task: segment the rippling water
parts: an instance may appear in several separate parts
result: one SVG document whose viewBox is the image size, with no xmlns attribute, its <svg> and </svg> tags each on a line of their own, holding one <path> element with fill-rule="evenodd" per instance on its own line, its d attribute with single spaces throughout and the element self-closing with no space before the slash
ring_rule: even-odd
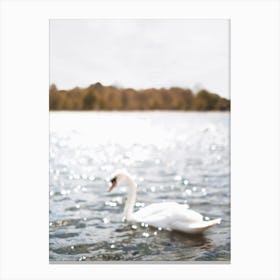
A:
<svg viewBox="0 0 280 280">
<path fill-rule="evenodd" d="M 230 261 L 230 178 L 229 113 L 144 112 L 50 112 L 50 203 L 49 242 L 49 255 L 50 261 L 161 261 Z M 188 235 L 173 231 L 150 227 L 144 224 L 129 225 L 122 221 L 122 213 L 125 201 L 125 186 L 120 186 L 111 193 L 107 193 L 109 175 L 119 168 L 125 169 L 133 175 L 138 186 L 135 210 L 154 202 L 171 201 L 189 204 L 191 209 L 198 211 L 207 219 L 221 217 L 223 222 L 200 235 Z"/>
</svg>

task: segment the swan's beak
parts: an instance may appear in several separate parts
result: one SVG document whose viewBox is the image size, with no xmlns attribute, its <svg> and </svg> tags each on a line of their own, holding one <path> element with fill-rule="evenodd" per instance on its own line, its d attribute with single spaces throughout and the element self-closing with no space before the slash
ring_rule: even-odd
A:
<svg viewBox="0 0 280 280">
<path fill-rule="evenodd" d="M 116 185 L 117 185 L 117 181 L 116 178 L 114 178 L 110 180 L 110 184 L 109 187 L 108 192 L 111 192 Z"/>
</svg>

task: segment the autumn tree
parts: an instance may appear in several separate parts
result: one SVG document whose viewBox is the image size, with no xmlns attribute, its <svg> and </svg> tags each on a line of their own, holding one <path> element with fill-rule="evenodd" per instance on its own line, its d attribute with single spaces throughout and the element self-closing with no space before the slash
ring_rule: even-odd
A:
<svg viewBox="0 0 280 280">
<path fill-rule="evenodd" d="M 50 110 L 196 110 L 200 111 L 221 110 L 230 110 L 230 101 L 204 89 L 195 94 L 189 89 L 185 89 L 177 87 L 172 87 L 168 89 L 164 88 L 159 89 L 153 88 L 141 90 L 137 90 L 130 88 L 119 88 L 112 86 L 104 86 L 100 83 L 95 83 L 86 88 L 82 88 L 76 87 L 70 90 L 58 90 L 56 86 L 52 84 L 49 89 L 49 106 Z"/>
</svg>

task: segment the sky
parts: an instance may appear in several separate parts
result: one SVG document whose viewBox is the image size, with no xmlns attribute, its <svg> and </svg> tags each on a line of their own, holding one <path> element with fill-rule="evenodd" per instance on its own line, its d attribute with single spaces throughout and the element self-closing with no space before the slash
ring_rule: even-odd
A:
<svg viewBox="0 0 280 280">
<path fill-rule="evenodd" d="M 204 88 L 225 97 L 229 98 L 229 21 L 222 19 L 133 19 L 126 20 L 110 19 L 70 19 L 56 19 L 50 21 L 50 83 L 55 84 L 60 89 L 68 89 L 76 87 L 86 87 L 97 82 L 107 86 L 112 85 L 120 87 L 129 87 L 137 89 L 171 87 L 189 88 L 195 91 Z"/>
</svg>

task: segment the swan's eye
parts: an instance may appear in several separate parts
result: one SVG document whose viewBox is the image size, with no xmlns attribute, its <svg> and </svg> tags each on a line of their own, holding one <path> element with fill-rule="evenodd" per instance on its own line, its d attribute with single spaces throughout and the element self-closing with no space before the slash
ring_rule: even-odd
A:
<svg viewBox="0 0 280 280">
<path fill-rule="evenodd" d="M 117 180 L 116 177 L 113 178 L 109 181 L 112 183 L 116 183 Z"/>
</svg>

